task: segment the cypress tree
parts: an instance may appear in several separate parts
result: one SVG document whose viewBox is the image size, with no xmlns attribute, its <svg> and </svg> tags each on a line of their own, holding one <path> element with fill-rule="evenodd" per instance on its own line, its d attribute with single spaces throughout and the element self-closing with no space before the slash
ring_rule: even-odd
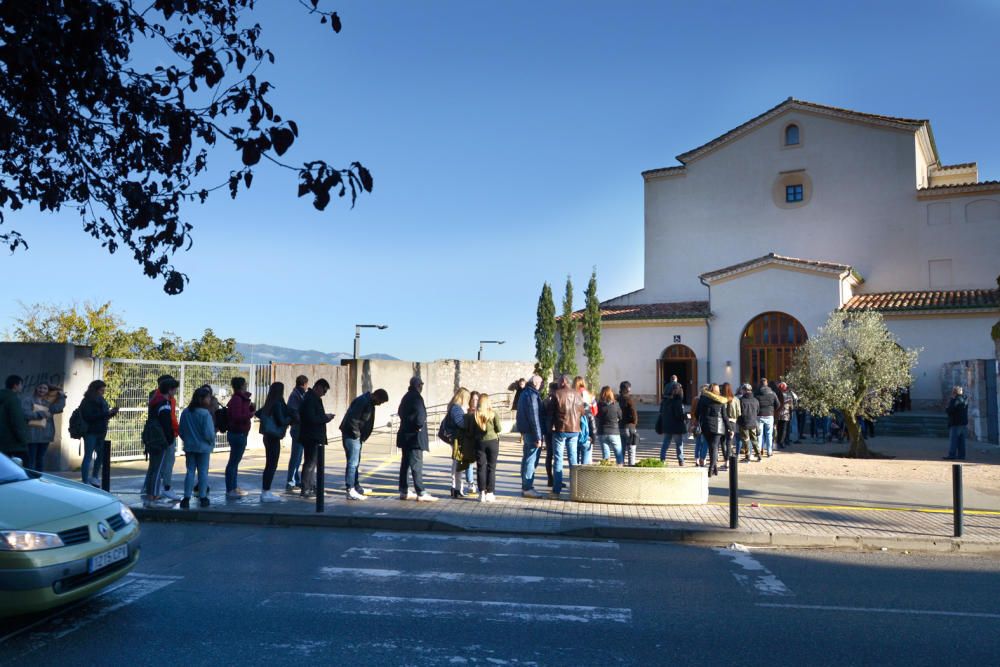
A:
<svg viewBox="0 0 1000 667">
<path fill-rule="evenodd" d="M 586 382 L 590 391 L 596 395 L 599 389 L 600 375 L 600 370 L 603 359 L 601 347 L 601 319 L 600 304 L 597 293 L 596 267 L 592 273 L 585 295 L 585 308 L 582 320 L 584 353 L 587 358 Z"/>
<path fill-rule="evenodd" d="M 577 375 L 578 371 L 576 360 L 576 324 L 572 317 L 573 313 L 573 287 L 571 277 L 567 275 L 566 289 L 563 301 L 563 311 L 560 326 L 560 336 L 561 342 L 559 356 L 559 368 L 561 373 L 572 376 Z"/>
<path fill-rule="evenodd" d="M 543 378 L 543 385 L 542 390 L 543 396 L 547 391 L 547 381 L 553 371 L 556 360 L 556 352 L 555 341 L 556 325 L 554 300 L 551 288 L 546 281 L 543 286 L 538 302 L 535 335 L 536 356 L 535 373 Z"/>
</svg>

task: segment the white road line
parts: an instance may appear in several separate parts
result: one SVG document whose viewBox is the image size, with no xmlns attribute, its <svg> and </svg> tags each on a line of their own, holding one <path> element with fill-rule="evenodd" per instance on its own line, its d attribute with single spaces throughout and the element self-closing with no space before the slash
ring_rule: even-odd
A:
<svg viewBox="0 0 1000 667">
<path fill-rule="evenodd" d="M 874 608 L 843 606 L 795 604 L 763 603 L 756 603 L 757 607 L 834 611 L 842 611 L 866 613 L 880 613 L 914 615 L 924 615 L 977 618 L 1000 619 L 1000 613 L 972 612 L 960 612 L 940 610 L 924 610 L 889 608 Z"/>
<path fill-rule="evenodd" d="M 318 593 L 283 592 L 274 594 L 261 602 L 261 606 L 270 606 L 276 598 L 291 597 L 300 609 L 303 604 L 314 603 L 309 610 L 318 613 L 347 614 L 359 616 L 406 616 L 412 618 L 440 618 L 455 617 L 474 621 L 489 620 L 495 621 L 534 622 L 538 621 L 591 623 L 596 622 L 632 623 L 632 609 L 570 605 L 548 605 L 517 602 L 483 601 L 385 596 L 364 596 Z"/>
<path fill-rule="evenodd" d="M 345 578 L 366 581 L 377 579 L 409 579 L 425 582 L 445 582 L 514 585 L 525 585 L 542 584 L 549 587 L 556 586 L 567 586 L 593 588 L 624 588 L 623 580 L 564 577 L 551 577 L 527 575 L 491 575 L 456 572 L 428 571 L 409 571 L 389 569 L 322 567 L 319 578 L 328 580 Z"/>
<path fill-rule="evenodd" d="M 734 572 L 733 576 L 740 584 L 752 592 L 767 596 L 790 596 L 794 594 L 772 573 L 762 564 L 753 557 L 745 548 L 718 548 L 714 549 L 718 554 L 730 558 L 733 563 L 741 567 L 744 572 Z"/>
<path fill-rule="evenodd" d="M 443 541 L 453 541 L 467 543 L 482 543 L 507 546 L 530 546 L 551 549 L 574 548 L 585 548 L 618 550 L 620 546 L 617 542 L 601 541 L 572 540 L 557 538 L 533 538 L 511 537 L 479 535 L 419 534 L 390 532 L 376 532 L 371 535 L 373 539 L 392 541 L 426 540 Z"/>
<path fill-rule="evenodd" d="M 0 646 L 16 638 L 23 649 L 18 656 L 28 654 L 83 628 L 183 578 L 175 576 L 165 576 L 131 573 L 115 584 L 92 597 L 86 598 L 53 614 L 0 638 Z"/>
<path fill-rule="evenodd" d="M 489 553 L 469 552 L 456 552 L 439 550 L 365 547 L 351 547 L 342 554 L 341 558 L 358 558 L 368 560 L 381 560 L 380 554 L 417 554 L 472 559 L 477 560 L 481 563 L 488 563 L 495 559 L 511 558 L 520 559 L 549 560 L 560 560 L 599 564 L 602 567 L 622 568 L 622 563 L 618 558 L 540 554 Z"/>
</svg>

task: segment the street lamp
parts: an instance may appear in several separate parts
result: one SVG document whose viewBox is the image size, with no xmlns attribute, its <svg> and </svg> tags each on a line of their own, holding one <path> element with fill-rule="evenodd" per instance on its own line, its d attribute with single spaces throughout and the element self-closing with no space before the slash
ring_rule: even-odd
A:
<svg viewBox="0 0 1000 667">
<path fill-rule="evenodd" d="M 480 340 L 479 343 L 479 349 L 478 353 L 477 360 L 482 360 L 482 356 L 485 344 L 493 344 L 502 345 L 506 342 L 502 340 Z"/>
<path fill-rule="evenodd" d="M 361 328 L 373 328 L 381 330 L 387 329 L 389 327 L 384 324 L 355 324 L 355 331 L 353 355 L 353 359 L 356 360 L 360 358 L 360 344 Z"/>
</svg>

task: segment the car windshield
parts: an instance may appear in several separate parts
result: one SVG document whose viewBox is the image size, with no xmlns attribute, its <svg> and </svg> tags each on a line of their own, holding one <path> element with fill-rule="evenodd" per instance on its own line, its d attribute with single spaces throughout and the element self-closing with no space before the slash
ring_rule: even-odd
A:
<svg viewBox="0 0 1000 667">
<path fill-rule="evenodd" d="M 27 480 L 29 477 L 26 471 L 5 455 L 0 452 L 0 484 Z"/>
</svg>

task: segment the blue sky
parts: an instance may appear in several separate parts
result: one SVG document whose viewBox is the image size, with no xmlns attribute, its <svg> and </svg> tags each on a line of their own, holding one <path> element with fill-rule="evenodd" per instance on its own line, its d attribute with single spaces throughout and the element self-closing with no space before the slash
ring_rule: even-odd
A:
<svg viewBox="0 0 1000 667">
<path fill-rule="evenodd" d="M 326 1 L 343 18 L 343 33 L 335 35 L 288 0 L 261 0 L 258 20 L 279 61 L 262 76 L 276 84 L 275 107 L 299 123 L 301 138 L 287 156 L 292 162 L 320 157 L 340 166 L 359 159 L 374 173 L 375 189 L 352 209 L 336 202 L 322 214 L 295 196 L 294 174 L 260 166 L 251 189 L 232 202 L 224 193 L 186 211 L 194 228 L 194 247 L 174 260 L 192 279 L 182 296 L 170 298 L 123 253 L 111 258 L 83 232 L 76 214 L 7 213 L 7 223 L 27 236 L 31 251 L 0 259 L 0 276 L 7 287 L 0 302 L 0 320 L 6 328 L 22 301 L 112 301 L 131 324 L 191 337 L 206 327 L 245 342 L 349 352 L 356 322 L 386 322 L 388 331 L 364 333 L 363 350 L 410 359 L 474 358 L 480 339 L 506 339 L 506 346 L 488 348 L 488 358 L 532 359 L 535 306 L 543 280 L 551 282 L 559 302 L 567 274 L 573 275 L 578 306 L 592 267 L 597 267 L 602 299 L 642 287 L 642 170 L 676 164 L 673 158 L 773 106 L 788 96 L 875 113 L 930 118 L 944 162 L 979 161 L 981 179 L 1000 179 L 1000 39 L 1000 3 L 985 0 L 942 2 L 629 2 Z M 211 181 L 222 181 L 234 162 L 227 152 L 213 154 Z"/>
</svg>

